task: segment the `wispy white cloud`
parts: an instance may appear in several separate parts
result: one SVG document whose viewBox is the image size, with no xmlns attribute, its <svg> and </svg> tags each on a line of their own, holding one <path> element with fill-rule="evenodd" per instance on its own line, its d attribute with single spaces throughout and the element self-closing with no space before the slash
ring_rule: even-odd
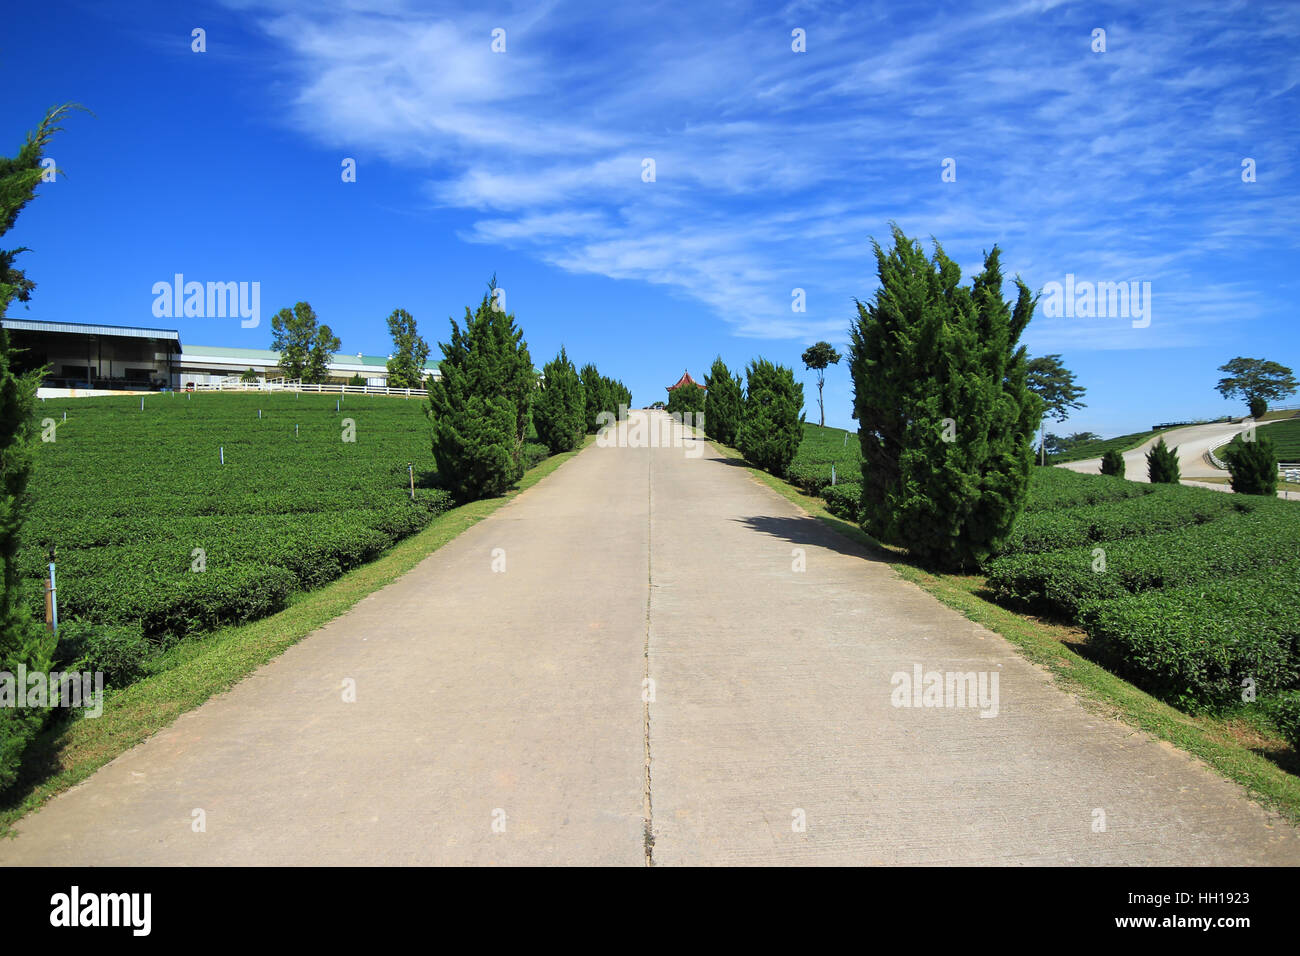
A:
<svg viewBox="0 0 1300 956">
<path fill-rule="evenodd" d="M 1029 336 L 1036 349 L 1166 347 L 1195 344 L 1210 325 L 1268 307 L 1268 298 L 1234 274 L 1255 249 L 1295 249 L 1298 211 L 1295 162 L 1298 8 L 1285 4 L 1082 7 L 1035 1 L 923 16 L 894 5 L 789 4 L 780 12 L 683 4 L 615 10 L 601 5 L 506 6 L 492 11 L 376 4 L 238 0 L 282 51 L 289 122 L 324 144 L 367 143 L 421 181 L 411 189 L 430 203 L 479 211 L 482 217 L 462 239 L 521 249 L 561 269 L 661 285 L 709 306 L 737 335 L 802 339 L 843 333 L 853 298 L 873 291 L 869 236 L 886 236 L 890 219 L 915 236 L 937 236 L 957 262 L 974 263 L 995 242 L 1003 246 L 1005 267 L 1037 288 L 1070 272 L 1106 281 L 1149 280 L 1157 291 L 1157 318 L 1141 337 L 1109 320 L 1038 321 Z M 1260 162 L 1259 183 L 1241 183 L 1239 162 L 1246 155 Z M 807 30 L 808 53 L 790 51 L 790 29 Z M 808 290 L 808 312 L 789 309 L 794 286 Z M 1090 51 L 1092 28 L 1107 29 L 1107 52 Z M 508 53 L 490 51 L 494 27 L 507 30 Z M 957 182 L 940 182 L 940 161 L 957 161 Z M 641 179 L 645 157 L 656 160 L 656 182 Z"/>
</svg>

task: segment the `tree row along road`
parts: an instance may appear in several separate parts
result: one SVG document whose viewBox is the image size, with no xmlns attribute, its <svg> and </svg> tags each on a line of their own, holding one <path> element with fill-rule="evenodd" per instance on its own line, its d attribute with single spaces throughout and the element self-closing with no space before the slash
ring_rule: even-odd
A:
<svg viewBox="0 0 1300 956">
<path fill-rule="evenodd" d="M 984 863 L 1191 864 L 1300 863 L 1298 832 L 1194 760 L 1117 722 L 1092 715 L 998 637 L 942 605 L 751 478 L 745 469 L 689 436 L 680 447 L 592 447 L 324 628 L 21 822 L 17 839 L 0 842 L 0 864 L 794 864 Z M 938 708 L 898 688 L 918 670 L 982 675 L 986 700 Z"/>
</svg>

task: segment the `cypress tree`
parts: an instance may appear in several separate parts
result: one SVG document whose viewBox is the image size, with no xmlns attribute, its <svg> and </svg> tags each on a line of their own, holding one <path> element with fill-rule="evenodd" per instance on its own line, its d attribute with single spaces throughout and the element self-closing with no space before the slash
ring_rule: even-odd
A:
<svg viewBox="0 0 1300 956">
<path fill-rule="evenodd" d="M 1223 457 L 1230 473 L 1232 490 L 1239 494 L 1263 495 L 1271 497 L 1276 496 L 1278 479 L 1278 462 L 1274 447 L 1270 439 L 1262 435 L 1256 435 L 1254 441 L 1244 441 L 1239 434 L 1225 449 Z"/>
<path fill-rule="evenodd" d="M 44 369 L 36 369 L 20 375 L 14 372 L 15 356 L 7 332 L 0 328 L 0 672 L 16 676 L 20 667 L 48 673 L 55 643 L 54 637 L 32 619 L 23 599 L 23 585 L 19 565 L 23 527 L 29 506 L 27 490 L 34 462 L 33 447 L 36 394 Z M 32 198 L 45 170 L 41 165 L 48 142 L 62 128 L 56 125 L 73 106 L 50 109 L 35 132 L 28 135 L 15 158 L 0 156 L 0 237 L 12 228 L 20 211 Z M 27 745 L 41 727 L 48 711 L 43 708 L 19 707 L 13 700 L 0 701 L 0 791 L 14 782 Z M 21 249 L 0 249 L 0 319 L 13 300 L 28 302 L 35 285 L 14 263 Z"/>
<path fill-rule="evenodd" d="M 1107 475 L 1124 478 L 1126 464 L 1123 456 L 1119 451 L 1111 450 L 1105 453 L 1102 457 L 1100 470 L 1102 475 Z"/>
<path fill-rule="evenodd" d="M 495 303 L 495 276 L 475 312 L 466 307 L 464 330 L 451 318 L 451 342 L 439 344 L 445 357 L 440 365 L 441 378 L 428 381 L 429 412 L 433 425 L 433 452 L 440 481 L 463 501 L 502 494 L 521 478 L 524 470 L 523 448 L 528 429 L 536 377 L 525 341 L 512 313 L 503 312 Z"/>
<path fill-rule="evenodd" d="M 553 454 L 572 450 L 580 443 L 586 430 L 586 397 L 579 375 L 562 345 L 559 355 L 543 368 L 544 379 L 541 387 L 533 402 L 533 419 L 540 439 Z"/>
<path fill-rule="evenodd" d="M 1032 463 L 1032 441 L 1043 403 L 1027 386 L 1026 352 L 1018 342 L 1033 313 L 1037 300 L 1018 277 L 1015 307 L 1003 300 L 999 249 L 995 245 L 969 288 L 960 285 L 960 270 L 936 241 L 932 260 L 895 225 L 890 225 L 895 245 L 888 254 L 873 240 L 881 285 L 870 305 L 857 302 L 858 317 L 851 330 L 850 362 L 862 454 L 863 496 L 861 513 L 864 528 L 880 540 L 902 546 L 928 566 L 952 568 L 974 568 L 997 551 L 1023 507 Z"/>
<path fill-rule="evenodd" d="M 1180 467 L 1176 456 L 1177 448 L 1171 450 L 1167 447 L 1162 435 L 1154 447 L 1147 453 L 1146 457 L 1148 464 L 1148 478 L 1151 483 L 1167 483 L 1176 484 L 1180 483 Z"/>
<path fill-rule="evenodd" d="M 729 446 L 735 446 L 742 415 L 743 398 L 742 391 L 743 383 L 739 374 L 733 376 L 719 355 L 705 378 L 706 392 L 704 412 L 706 436 Z"/>
<path fill-rule="evenodd" d="M 759 358 L 748 365 L 747 372 L 747 386 L 741 421 L 737 435 L 736 448 L 751 462 L 778 476 L 785 475 L 798 450 L 803 431 L 803 385 L 795 381 L 792 369 Z"/>
</svg>

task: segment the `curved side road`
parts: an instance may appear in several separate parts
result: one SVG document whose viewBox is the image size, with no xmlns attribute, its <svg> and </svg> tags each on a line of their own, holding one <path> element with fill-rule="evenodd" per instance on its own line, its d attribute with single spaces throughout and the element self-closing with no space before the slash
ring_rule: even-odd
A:
<svg viewBox="0 0 1300 956">
<path fill-rule="evenodd" d="M 355 608 L 19 823 L 17 839 L 0 842 L 0 864 L 955 864 L 1300 864 L 1298 832 L 1201 764 L 1133 729 L 1092 715 L 1005 642 L 900 578 L 658 414 L 636 413 L 615 447 L 592 447 Z M 898 675 L 969 674 L 986 697 L 927 706 L 925 696 L 899 698 Z M 647 431 L 670 440 L 645 448 Z"/>
</svg>

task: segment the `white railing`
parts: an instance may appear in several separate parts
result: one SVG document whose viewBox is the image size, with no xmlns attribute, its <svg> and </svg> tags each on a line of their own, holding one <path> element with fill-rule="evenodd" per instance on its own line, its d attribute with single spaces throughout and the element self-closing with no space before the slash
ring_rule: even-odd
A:
<svg viewBox="0 0 1300 956">
<path fill-rule="evenodd" d="M 275 379 L 264 382 L 246 383 L 236 379 L 229 379 L 216 382 L 194 384 L 194 390 L 223 391 L 274 391 L 279 390 L 315 393 L 393 396 L 402 396 L 408 398 L 427 394 L 426 388 L 395 388 L 387 386 L 303 383 L 296 380 Z"/>
</svg>

